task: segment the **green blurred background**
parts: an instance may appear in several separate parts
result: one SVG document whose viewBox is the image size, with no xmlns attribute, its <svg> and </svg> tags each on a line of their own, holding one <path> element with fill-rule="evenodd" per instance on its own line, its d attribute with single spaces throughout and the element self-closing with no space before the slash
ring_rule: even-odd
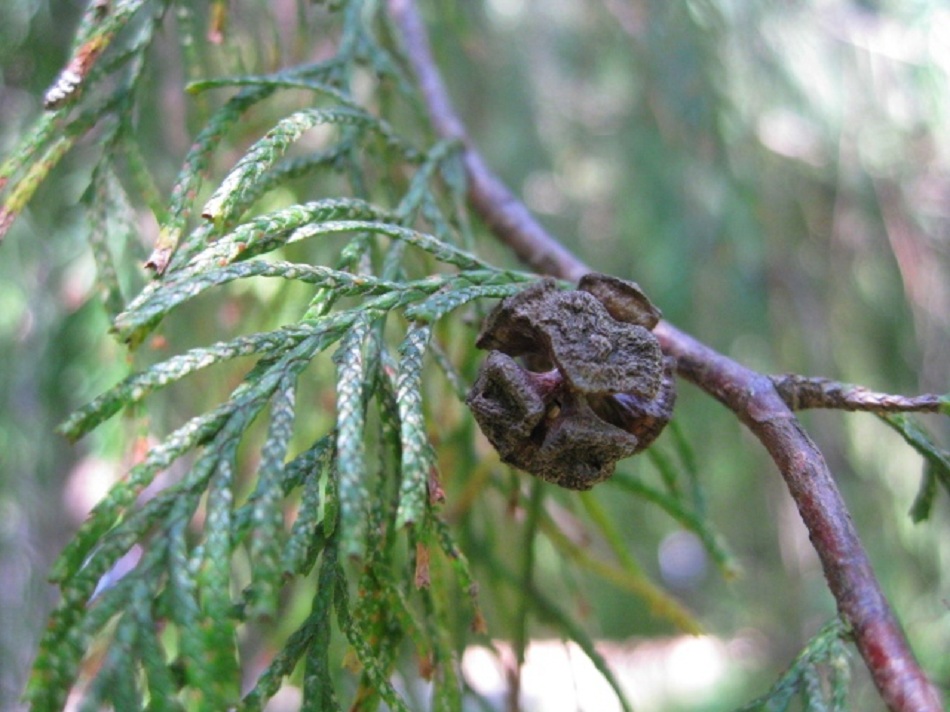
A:
<svg viewBox="0 0 950 712">
<path fill-rule="evenodd" d="M 942 2 L 567 0 L 460 0 L 423 3 L 445 80 L 486 159 L 556 235 L 598 270 L 637 280 L 674 324 L 756 370 L 826 376 L 890 392 L 948 392 L 950 385 L 950 9 Z M 55 591 L 44 580 L 52 559 L 129 457 L 135 426 L 112 422 L 75 448 L 51 433 L 65 414 L 130 372 L 128 355 L 107 336 L 108 321 L 98 298 L 80 198 L 88 185 L 93 138 L 73 152 L 40 191 L 0 248 L 0 706 L 13 710 Z M 714 521 L 736 554 L 744 574 L 728 582 L 694 556 L 668 517 L 645 505 L 619 510 L 606 489 L 602 500 L 623 525 L 630 548 L 655 578 L 666 583 L 731 654 L 718 691 L 687 700 L 671 696 L 654 709 L 726 710 L 761 693 L 834 609 L 816 558 L 779 476 L 756 442 L 718 404 L 685 383 L 681 386 L 677 422 L 694 446 Z M 802 418 L 828 459 L 881 579 L 926 670 L 946 692 L 950 686 L 950 507 L 942 496 L 930 522 L 914 525 L 908 517 L 922 463 L 897 435 L 870 415 L 807 412 Z M 0 152 L 5 156 L 41 110 L 41 96 L 64 63 L 81 4 L 67 1 L 5 0 L 0 6 Z M 184 76 L 171 33 L 155 50 L 151 102 L 138 116 L 142 144 L 160 188 L 167 193 L 195 127 L 181 88 Z M 280 301 L 266 288 L 252 288 L 177 316 L 163 327 L 171 353 L 210 340 L 209 330 L 248 330 Z M 606 583 L 588 592 L 588 624 L 600 640 L 676 635 Z M 293 57 L 293 48 L 266 51 L 269 36 L 254 20 L 272 12 L 278 26 L 294 23 L 294 2 L 273 2 L 234 9 L 231 31 L 243 47 L 236 63 L 273 65 Z M 114 242 L 128 298 L 144 282 L 139 267 L 155 235 L 155 221 L 142 206 L 129 206 L 131 240 Z M 192 412 L 234 375 L 212 373 L 199 389 L 153 400 L 150 417 L 163 423 Z M 853 708 L 877 709 L 867 684 L 858 684 Z M 945 447 L 950 437 L 946 422 L 924 419 Z M 555 578 L 560 567 L 542 547 L 538 562 Z M 484 251 L 501 264 L 512 258 L 486 239 Z M 668 565 L 677 550 L 694 564 Z M 650 465 L 636 460 L 625 467 L 635 472 Z M 268 123 L 247 123 L 249 137 Z"/>
</svg>

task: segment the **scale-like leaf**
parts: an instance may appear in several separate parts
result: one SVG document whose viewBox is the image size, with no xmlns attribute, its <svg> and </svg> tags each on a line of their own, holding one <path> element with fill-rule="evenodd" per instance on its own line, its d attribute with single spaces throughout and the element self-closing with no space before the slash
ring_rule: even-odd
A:
<svg viewBox="0 0 950 712">
<path fill-rule="evenodd" d="M 171 194 L 167 221 L 161 227 L 160 234 L 152 254 L 146 263 L 159 274 L 164 273 L 181 239 L 193 208 L 193 202 L 204 178 L 214 149 L 219 145 L 224 135 L 249 108 L 272 94 L 276 87 L 259 86 L 244 90 L 230 100 L 214 114 L 196 138 L 184 159 L 183 165 Z M 191 250 L 186 249 L 183 258 Z"/>
<path fill-rule="evenodd" d="M 300 235 L 321 224 L 343 220 L 376 221 L 388 219 L 388 212 L 362 200 L 356 199 L 326 199 L 291 206 L 251 219 L 218 238 L 211 246 L 204 249 L 192 259 L 186 272 L 190 274 L 232 262 L 240 257 L 245 258 L 272 250 L 284 244 L 301 239 Z M 131 311 L 138 303 L 134 302 L 129 306 Z M 326 230 L 322 234 L 331 233 L 335 230 Z"/>
<path fill-rule="evenodd" d="M 340 709 L 332 679 L 328 656 L 331 634 L 331 617 L 335 599 L 339 594 L 338 579 L 340 575 L 337 558 L 337 543 L 334 539 L 325 547 L 318 582 L 317 591 L 313 599 L 311 616 L 312 626 L 312 642 L 305 661 L 303 680 L 303 703 L 304 709 L 333 712 Z"/>
<path fill-rule="evenodd" d="M 370 639 L 360 628 L 350 615 L 349 608 L 349 597 L 346 587 L 344 576 L 338 575 L 336 580 L 335 603 L 338 618 L 341 629 L 352 647 L 363 668 L 365 673 L 373 685 L 375 690 L 389 706 L 393 710 L 397 712 L 410 712 L 410 709 L 394 687 L 385 672 L 378 663 L 376 651 L 370 645 Z"/>
<path fill-rule="evenodd" d="M 354 125 L 378 126 L 379 122 L 366 112 L 349 106 L 341 106 L 324 109 L 318 108 L 304 109 L 285 117 L 247 152 L 224 180 L 202 209 L 202 216 L 218 225 L 229 220 L 237 205 L 244 205 L 244 193 L 265 174 L 271 167 L 303 133 L 319 125 L 325 124 L 345 126 Z"/>
<path fill-rule="evenodd" d="M 922 456 L 927 464 L 921 490 L 926 491 L 926 478 L 933 477 L 943 486 L 946 492 L 950 495 L 950 452 L 939 447 L 928 433 L 910 415 L 899 413 L 880 415 L 882 420 L 902 435 L 906 442 Z"/>
<path fill-rule="evenodd" d="M 491 298 L 503 298 L 516 293 L 524 289 L 524 282 L 515 284 L 485 285 L 470 286 L 437 293 L 430 297 L 410 307 L 406 312 L 407 318 L 428 322 L 437 321 L 453 310 L 476 299 Z"/>
<path fill-rule="evenodd" d="M 228 615 L 231 605 L 231 556 L 230 539 L 233 510 L 234 462 L 229 456 L 218 459 L 215 476 L 211 480 L 204 523 L 205 537 L 203 550 L 204 556 L 196 581 L 200 595 L 202 618 L 200 624 L 203 658 L 193 663 L 196 668 L 201 667 L 201 676 L 208 684 L 201 691 L 210 707 L 216 709 L 227 709 L 236 702 L 239 688 L 237 684 L 239 677 L 234 624 Z"/>
<path fill-rule="evenodd" d="M 233 358 L 286 349 L 313 334 L 313 330 L 303 327 L 290 327 L 241 337 L 207 347 L 200 347 L 171 358 L 143 372 L 134 374 L 78 410 L 59 426 L 58 431 L 72 440 L 78 439 L 121 410 L 140 401 L 157 389 L 178 381 L 196 371 Z M 212 414 L 227 411 L 226 406 L 223 411 L 216 411 L 197 418 L 168 438 L 169 445 L 176 444 L 175 450 L 197 442 L 191 435 L 200 435 L 217 420 Z M 158 467 L 165 467 L 169 462 L 164 458 Z M 151 451 L 147 461 L 154 459 Z"/>
<path fill-rule="evenodd" d="M 400 428 L 400 439 L 402 444 L 401 463 L 401 480 L 399 502 L 396 524 L 400 527 L 422 520 L 425 516 L 428 496 L 428 484 L 429 471 L 433 464 L 429 459 L 428 438 L 422 405 L 421 382 L 423 359 L 431 334 L 431 329 L 427 324 L 412 323 L 400 349 L 401 360 L 399 366 L 396 397 L 399 410 Z"/>
<path fill-rule="evenodd" d="M 254 564 L 255 586 L 254 614 L 270 616 L 276 613 L 281 577 L 280 559 L 284 529 L 283 494 L 280 484 L 289 441 L 292 435 L 296 410 L 294 377 L 287 376 L 277 389 L 271 408 L 271 418 L 268 435 L 262 450 L 261 462 L 258 471 L 258 495 L 254 501 L 252 515 L 254 529 L 251 540 L 250 555 Z"/>
<path fill-rule="evenodd" d="M 358 557 L 364 554 L 368 492 L 364 442 L 366 373 L 364 367 L 363 345 L 369 330 L 369 318 L 362 313 L 354 321 L 353 325 L 344 337 L 334 358 L 337 365 L 337 474 L 341 533 L 340 540 L 341 551 L 344 555 Z"/>
</svg>

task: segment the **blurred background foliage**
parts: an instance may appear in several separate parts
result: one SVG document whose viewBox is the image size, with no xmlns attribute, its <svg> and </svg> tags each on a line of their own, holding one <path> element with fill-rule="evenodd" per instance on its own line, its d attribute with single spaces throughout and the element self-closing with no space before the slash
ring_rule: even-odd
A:
<svg viewBox="0 0 950 712">
<path fill-rule="evenodd" d="M 638 281 L 673 323 L 757 370 L 825 376 L 890 392 L 947 392 L 950 376 L 950 10 L 940 1 L 574 0 L 439 1 L 424 4 L 439 65 L 476 142 L 490 164 L 557 236 L 595 269 Z M 147 415 L 108 423 L 75 448 L 51 433 L 69 412 L 140 366 L 224 335 L 260 329 L 294 301 L 292 288 L 254 281 L 182 309 L 165 323 L 160 336 L 133 356 L 107 336 L 108 320 L 97 291 L 81 198 L 89 183 L 94 134 L 78 146 L 44 185 L 5 240 L 0 261 L 0 707 L 14 709 L 55 591 L 44 581 L 50 562 L 91 507 L 156 432 L 164 432 L 231 390 L 246 364 L 215 368 L 149 401 Z M 618 484 L 604 484 L 589 497 L 618 523 L 623 541 L 647 573 L 685 603 L 715 642 L 712 658 L 724 671 L 705 687 L 669 677 L 652 699 L 631 694 L 639 709 L 728 710 L 761 693 L 835 610 L 816 557 L 779 476 L 757 444 L 723 408 L 688 385 L 681 385 L 677 416 L 679 431 L 692 446 L 710 515 L 743 571 L 730 580 L 710 565 L 703 550 L 657 508 L 621 496 Z M 932 521 L 914 525 L 907 515 L 919 480 L 921 459 L 870 414 L 808 413 L 803 418 L 832 466 L 880 578 L 926 671 L 946 691 L 950 686 L 950 505 L 939 499 Z M 234 3 L 227 28 L 231 44 L 192 47 L 199 63 L 183 64 L 171 31 L 154 46 L 148 97 L 136 117 L 141 146 L 160 192 L 166 196 L 191 139 L 207 114 L 206 96 L 186 97 L 185 80 L 240 71 L 266 71 L 322 53 L 317 26 L 329 16 L 307 7 L 312 24 L 300 26 L 295 2 Z M 5 156 L 42 109 L 42 96 L 65 62 L 81 5 L 73 1 L 7 0 L 0 6 L 0 152 Z M 438 376 L 427 387 L 429 415 L 442 425 L 439 459 L 449 479 L 447 518 L 458 526 L 460 543 L 477 566 L 482 546 L 515 565 L 522 530 L 511 501 L 471 502 L 478 478 L 525 478 L 505 471 L 481 448 L 470 420 Z M 535 551 L 540 580 L 599 640 L 616 641 L 680 634 L 620 586 L 564 564 L 563 551 L 542 543 Z M 115 254 L 127 300 L 145 283 L 141 267 L 157 234 L 157 219 L 143 203 L 116 216 Z M 493 637 L 516 636 L 513 592 L 492 584 L 492 572 L 475 569 L 483 583 L 482 605 Z M 218 176 L 285 108 L 278 101 L 250 116 L 216 158 Z M 470 380 L 479 357 L 472 353 L 473 322 L 442 327 L 449 354 Z M 606 545 L 576 521 L 577 501 L 552 493 L 553 521 L 597 554 Z M 314 403 L 308 434 L 326 429 L 333 385 L 301 392 L 299 400 Z M 857 663 L 854 709 L 877 708 Z M 655 463 L 645 456 L 623 464 L 622 472 L 656 479 Z M 504 249 L 485 238 L 479 249 L 498 264 L 512 264 Z M 337 195 L 334 175 L 299 189 Z M 936 420 L 927 423 L 946 445 L 947 427 Z M 206 22 L 199 16 L 169 16 L 166 23 Z M 551 632 L 540 624 L 527 633 L 541 640 Z M 658 443 L 672 457 L 669 433 Z M 298 200 L 291 185 L 281 199 Z"/>
</svg>

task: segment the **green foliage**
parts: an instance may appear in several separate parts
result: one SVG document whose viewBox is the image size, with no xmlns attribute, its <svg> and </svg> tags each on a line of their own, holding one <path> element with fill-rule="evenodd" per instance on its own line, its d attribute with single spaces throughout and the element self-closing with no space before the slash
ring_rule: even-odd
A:
<svg viewBox="0 0 950 712">
<path fill-rule="evenodd" d="M 231 284 L 269 277 L 310 290 L 293 319 L 264 330 L 189 349 L 136 371 L 67 418 L 59 432 L 76 441 L 115 416 L 204 371 L 250 358 L 253 364 L 224 399 L 175 429 L 148 452 L 96 507 L 57 561 L 52 576 L 63 592 L 40 646 L 27 694 L 35 709 L 59 709 L 72 689 L 81 690 L 83 708 L 261 709 L 288 677 L 298 679 L 306 709 L 339 708 L 339 634 L 355 660 L 354 705 L 410 709 L 389 678 L 409 648 L 433 686 L 433 705 L 454 710 L 462 704 L 458 666 L 469 628 L 484 630 L 474 573 L 437 505 L 444 499 L 424 394 L 424 358 L 431 350 L 460 397 L 465 389 L 442 344 L 440 321 L 472 301 L 510 296 L 534 277 L 494 267 L 462 246 L 471 244 L 456 145 L 400 132 L 354 96 L 354 75 L 367 67 L 411 113 L 419 109 L 373 6 L 351 1 L 336 20 L 341 38 L 334 58 L 269 74 L 193 82 L 191 94 L 236 88 L 238 92 L 209 114 L 185 158 L 167 206 L 162 206 L 134 135 L 133 107 L 143 80 L 148 44 L 172 3 L 92 4 L 82 19 L 75 50 L 90 59 L 74 86 L 53 102 L 0 170 L 14 181 L 3 211 L 11 221 L 62 156 L 92 127 L 106 127 L 85 199 L 100 287 L 115 336 L 137 350 L 176 312 Z M 645 577 L 594 500 L 585 504 L 621 562 L 620 568 L 582 556 L 541 510 L 548 491 L 535 485 L 531 519 L 523 533 L 530 552 L 539 533 L 604 577 L 648 600 L 655 614 L 694 631 L 691 616 Z M 622 698 L 621 688 L 584 629 L 533 583 L 533 558 L 526 557 L 517 573 L 486 551 L 484 564 L 503 574 L 500 585 L 528 586 L 519 609 L 522 652 L 529 618 L 535 615 L 577 641 Z M 130 203 L 137 199 L 150 205 L 162 228 L 149 264 L 157 276 L 125 304 L 110 244 L 133 233 Z M 292 109 L 253 141 L 197 211 L 216 152 L 245 117 L 266 101 L 293 90 L 309 92 L 319 105 Z M 315 588 L 309 611 L 277 646 L 267 666 L 240 701 L 249 626 L 280 619 L 296 607 L 292 589 Z M 335 412 L 321 433 L 300 451 L 300 389 L 320 355 L 333 352 Z M 275 190 L 323 171 L 345 176 L 352 194 L 272 207 Z M 715 542 L 706 524 L 672 491 L 662 499 L 672 515 Z M 326 146 L 301 154 L 300 143 L 317 127 L 326 127 Z M 110 571 L 127 557 L 138 557 L 132 569 L 117 579 Z M 326 243 L 339 242 L 332 267 L 308 261 L 334 252 Z M 260 443 L 248 433 L 259 418 L 267 422 Z M 173 470 L 181 474 L 157 491 L 156 477 Z M 454 604 L 458 591 L 469 592 L 468 606 Z M 478 483 L 508 491 L 506 480 Z M 242 447 L 257 451 L 248 466 Z"/>
<path fill-rule="evenodd" d="M 766 695 L 742 707 L 738 712 L 786 712 L 797 695 L 801 701 L 803 710 L 807 712 L 842 712 L 847 709 L 850 673 L 847 651 L 843 643 L 848 634 L 846 627 L 836 619 L 826 625 L 812 638 L 787 670 Z"/>
<path fill-rule="evenodd" d="M 250 3 L 220 52 L 204 38 L 227 26 L 227 3 L 166 0 L 89 2 L 65 63 L 80 79 L 33 122 L 0 167 L 0 236 L 78 147 L 92 165 L 82 199 L 102 303 L 118 340 L 129 347 L 134 371 L 70 415 L 58 428 L 72 442 L 96 432 L 122 412 L 127 442 L 149 432 L 149 448 L 93 510 L 52 569 L 61 596 L 39 648 L 27 694 L 35 710 L 60 709 L 72 693 L 84 709 L 262 709 L 287 683 L 301 690 L 303 709 L 416 708 L 409 694 L 394 688 L 395 675 L 430 681 L 432 709 L 459 709 L 470 694 L 458 669 L 464 647 L 499 637 L 514 640 L 519 663 L 538 627 L 577 643 L 628 709 L 622 684 L 593 643 L 598 632 L 581 613 L 601 588 L 622 592 L 625 618 L 692 633 L 701 628 L 687 605 L 659 586 L 626 526 L 638 499 L 652 506 L 637 513 L 694 534 L 728 581 L 740 571 L 735 557 L 711 523 L 710 481 L 748 468 L 733 447 L 723 460 L 689 442 L 692 406 L 642 462 L 620 471 L 603 491 L 571 498 L 506 471 L 479 443 L 460 405 L 476 358 L 471 345 L 483 303 L 521 290 L 535 276 L 497 267 L 469 221 L 458 144 L 433 138 L 380 5 L 370 0 L 298 5 L 294 38 L 280 37 L 266 3 Z M 683 266 L 683 234 L 696 236 L 701 261 L 736 250 L 739 273 L 718 281 L 743 284 L 759 253 L 745 231 L 713 251 L 727 208 L 712 221 L 700 207 L 710 175 L 721 172 L 739 225 L 754 211 L 735 197 L 752 189 L 718 163 L 727 146 L 716 112 L 724 89 L 709 78 L 719 22 L 707 2 L 686 9 L 651 9 L 663 28 L 637 51 L 677 59 L 641 76 L 657 112 L 630 141 L 630 163 L 654 174 L 630 192 L 646 192 L 642 207 L 624 206 L 634 233 L 664 236 L 646 264 L 674 317 L 686 317 L 691 266 Z M 847 678 L 841 627 L 824 628 L 759 705 L 776 710 L 798 693 L 808 709 L 843 709 Z M 176 35 L 190 102 L 180 116 L 193 133 L 170 182 L 161 174 L 171 161 L 150 145 L 164 117 L 155 92 L 161 35 Z M 929 462 L 913 518 L 930 515 L 937 482 L 947 485 L 946 454 L 906 418 L 887 418 Z M 143 260 L 140 210 L 159 227 L 144 287 L 131 263 Z M 221 303 L 238 304 L 247 292 L 257 299 L 237 327 L 218 323 Z M 622 274 L 633 252 L 603 237 L 597 246 Z M 565 511 L 600 548 L 577 542 L 562 527 Z M 735 299 L 741 320 L 757 309 L 756 299 Z M 155 337 L 185 332 L 167 355 Z M 319 59 L 286 68 L 282 53 Z M 522 117 L 492 138 L 511 141 Z M 554 156 L 579 177 L 577 157 Z M 703 293 L 696 306 L 699 322 L 712 301 Z M 557 99 L 564 114 L 587 104 Z M 820 683 L 821 666 L 830 666 L 829 687 Z M 594 224 L 610 212 L 594 204 Z M 521 112 L 519 94 L 507 110 Z"/>
<path fill-rule="evenodd" d="M 939 447 L 928 433 L 911 416 L 904 414 L 889 414 L 881 416 L 882 420 L 902 435 L 905 441 L 924 458 L 924 470 L 918 493 L 910 512 L 912 519 L 916 522 L 927 520 L 931 517 L 938 482 L 950 496 L 950 452 Z"/>
</svg>

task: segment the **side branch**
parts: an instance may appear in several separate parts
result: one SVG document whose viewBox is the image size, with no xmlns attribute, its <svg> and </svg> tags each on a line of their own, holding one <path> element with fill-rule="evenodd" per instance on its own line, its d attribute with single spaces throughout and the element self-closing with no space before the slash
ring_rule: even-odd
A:
<svg viewBox="0 0 950 712">
<path fill-rule="evenodd" d="M 795 410 L 821 408 L 882 413 L 907 412 L 939 412 L 942 404 L 941 397 L 931 394 L 909 397 L 875 392 L 860 386 L 841 383 L 830 379 L 809 377 L 793 374 L 785 374 L 769 377 L 777 392 L 790 409 Z"/>
<path fill-rule="evenodd" d="M 678 373 L 721 401 L 741 419 L 763 444 L 781 472 L 810 534 L 842 617 L 850 626 L 857 646 L 885 703 L 891 710 L 903 712 L 941 712 L 941 704 L 913 656 L 894 615 L 875 578 L 869 561 L 823 456 L 804 431 L 774 381 L 710 349 L 663 320 L 654 331 L 666 353 L 676 359 Z M 484 164 L 454 110 L 433 59 L 424 25 L 412 0 L 387 0 L 389 13 L 401 36 L 403 48 L 419 83 L 433 125 L 441 137 L 462 140 L 471 204 L 497 237 L 510 247 L 521 260 L 539 272 L 574 281 L 591 270 L 543 229 L 524 206 Z"/>
</svg>

